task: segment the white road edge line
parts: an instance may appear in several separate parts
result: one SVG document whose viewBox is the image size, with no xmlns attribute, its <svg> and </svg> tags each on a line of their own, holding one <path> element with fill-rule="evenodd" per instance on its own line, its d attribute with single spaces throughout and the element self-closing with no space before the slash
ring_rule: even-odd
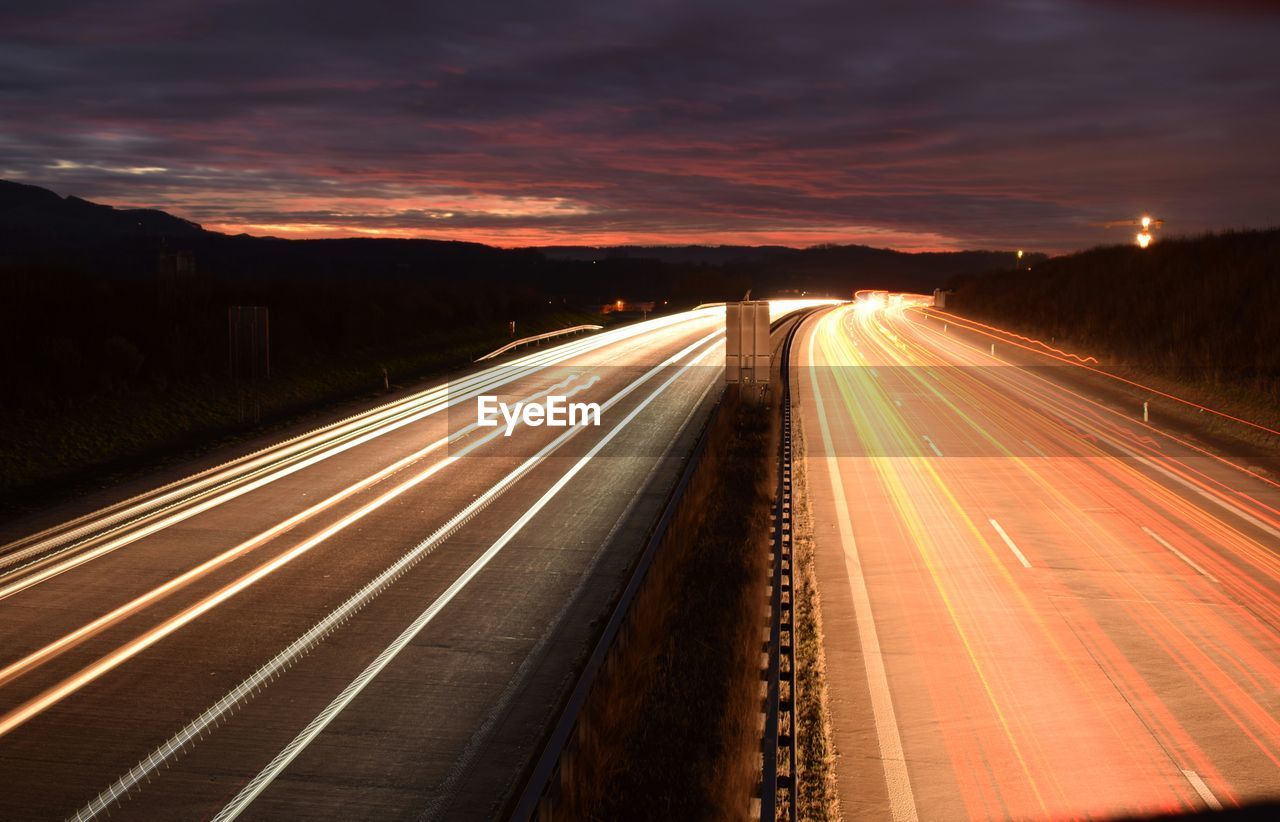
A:
<svg viewBox="0 0 1280 822">
<path fill-rule="evenodd" d="M 939 448 L 937 446 L 931 439 L 928 435 L 922 435 L 922 438 L 929 446 L 938 457 L 942 457 L 943 455 Z"/>
<path fill-rule="evenodd" d="M 1201 777 L 1194 770 L 1182 769 L 1182 773 L 1187 780 L 1208 807 L 1215 811 L 1222 811 L 1223 807 L 1220 802 L 1208 787 Z"/>
<path fill-rule="evenodd" d="M 829 477 L 833 492 L 841 541 L 850 583 L 860 644 L 865 664 L 881 761 L 885 776 L 891 814 L 894 822 L 917 822 L 918 816 L 893 703 L 868 592 L 862 570 L 848 506 L 821 394 L 815 374 L 816 368 L 804 369 L 809 375 L 819 420 Z M 816 333 L 810 333 L 808 340 L 809 362 L 813 361 L 813 346 Z"/>
<path fill-rule="evenodd" d="M 605 446 L 689 368 L 713 349 L 709 350 L 681 368 L 652 392 L 608 432 L 549 489 L 496 541 L 434 601 L 297 736 L 214 817 L 213 822 L 228 822 L 237 818 L 338 715 L 470 582 Z M 566 434 L 576 433 L 577 429 L 571 429 Z"/>
<path fill-rule="evenodd" d="M 1180 559 L 1189 566 L 1216 584 L 1220 583 L 1214 576 L 1197 563 L 1164 539 L 1150 528 L 1142 525 L 1142 530 L 1149 536 L 1160 544 Z"/>
<path fill-rule="evenodd" d="M 1027 568 L 1032 568 L 1031 564 L 1023 553 L 995 519 L 989 519 L 990 523 L 1005 543 L 1016 556 L 1023 566 Z"/>
</svg>

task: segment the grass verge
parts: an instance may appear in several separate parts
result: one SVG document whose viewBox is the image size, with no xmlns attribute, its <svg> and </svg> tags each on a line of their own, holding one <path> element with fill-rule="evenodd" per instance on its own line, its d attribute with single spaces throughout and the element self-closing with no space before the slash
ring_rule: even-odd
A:
<svg viewBox="0 0 1280 822">
<path fill-rule="evenodd" d="M 807 487 L 805 438 L 802 425 L 795 425 L 792 433 L 793 451 L 794 515 L 793 548 L 796 565 L 794 584 L 796 641 L 795 656 L 797 687 L 796 709 L 797 763 L 797 817 L 806 820 L 834 820 L 840 818 L 835 773 L 830 711 L 827 692 L 821 604 L 814 559 L 813 523 Z"/>
</svg>

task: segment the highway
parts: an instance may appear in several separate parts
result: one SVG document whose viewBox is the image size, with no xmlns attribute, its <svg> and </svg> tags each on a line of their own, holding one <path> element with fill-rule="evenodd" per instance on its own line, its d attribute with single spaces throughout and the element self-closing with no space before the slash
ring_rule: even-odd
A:
<svg viewBox="0 0 1280 822">
<path fill-rule="evenodd" d="M 723 307 L 710 307 L 620 328 L 519 356 L 28 536 L 0 550 L 0 818 L 365 819 L 491 817 L 506 807 L 545 735 L 723 380 Z M 601 425 L 476 427 L 476 400 L 483 393 L 509 404 L 557 395 L 601 405 Z"/>
<path fill-rule="evenodd" d="M 1054 370 L 1019 367 L 917 311 L 925 298 L 847 304 L 807 319 L 793 350 L 792 381 L 806 452 L 804 473 L 811 509 L 842 812 L 849 819 L 927 820 L 1077 818 L 1193 811 L 1278 798 L 1280 786 L 1280 487 L 1174 440 L 1139 413 L 1119 414 L 1055 378 Z"/>
</svg>

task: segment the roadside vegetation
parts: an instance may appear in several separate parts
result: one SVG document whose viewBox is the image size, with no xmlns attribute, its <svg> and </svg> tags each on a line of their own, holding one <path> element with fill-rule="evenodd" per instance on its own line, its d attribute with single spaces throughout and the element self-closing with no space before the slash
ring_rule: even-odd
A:
<svg viewBox="0 0 1280 822">
<path fill-rule="evenodd" d="M 607 674 L 596 681 L 580 724 L 590 730 L 580 740 L 571 779 L 563 787 L 555 816 L 567 819 L 709 819 L 746 817 L 759 777 L 761 718 L 761 646 L 767 613 L 768 547 L 776 415 L 766 407 L 732 403 L 723 408 L 712 429 L 702 463 L 683 500 L 676 519 L 630 611 L 631 627 Z"/>
<path fill-rule="evenodd" d="M 805 820 L 835 820 L 840 819 L 826 677 L 822 612 L 814 559 L 813 522 L 808 493 L 806 465 L 806 445 L 802 426 L 794 425 L 793 430 L 793 481 L 795 485 L 794 552 L 796 564 L 795 585 L 797 768 L 797 818 Z"/>
<path fill-rule="evenodd" d="M 1108 371 L 1131 377 L 1143 377 L 1190 399 L 1276 428 L 1280 420 L 1280 323 L 1275 318 L 1280 305 L 1280 229 L 1213 234 L 1189 239 L 1160 240 L 1145 250 L 1132 246 L 1105 247 L 1044 261 L 1025 270 L 1003 270 L 957 278 L 946 309 L 1046 340 L 1080 353 L 1095 356 Z"/>
</svg>

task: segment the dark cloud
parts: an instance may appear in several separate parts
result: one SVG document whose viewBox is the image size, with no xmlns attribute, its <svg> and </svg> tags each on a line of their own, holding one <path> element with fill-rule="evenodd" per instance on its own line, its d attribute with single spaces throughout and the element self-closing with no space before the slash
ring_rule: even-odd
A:
<svg viewBox="0 0 1280 822">
<path fill-rule="evenodd" d="M 1279 19 L 1246 2 L 1153 4 L 1135 0 L 1025 0 L 790 3 L 530 2 L 503 4 L 379 3 L 119 0 L 111 3 L 55 1 L 0 15 L 0 175 L 107 202 L 163 207 L 216 228 L 303 236 L 363 232 L 456 237 L 498 242 L 869 241 L 910 247 L 1025 246 L 1061 249 L 1123 238 L 1096 225 L 1150 209 L 1177 231 L 1280 222 L 1276 203 L 1280 84 Z"/>
</svg>

